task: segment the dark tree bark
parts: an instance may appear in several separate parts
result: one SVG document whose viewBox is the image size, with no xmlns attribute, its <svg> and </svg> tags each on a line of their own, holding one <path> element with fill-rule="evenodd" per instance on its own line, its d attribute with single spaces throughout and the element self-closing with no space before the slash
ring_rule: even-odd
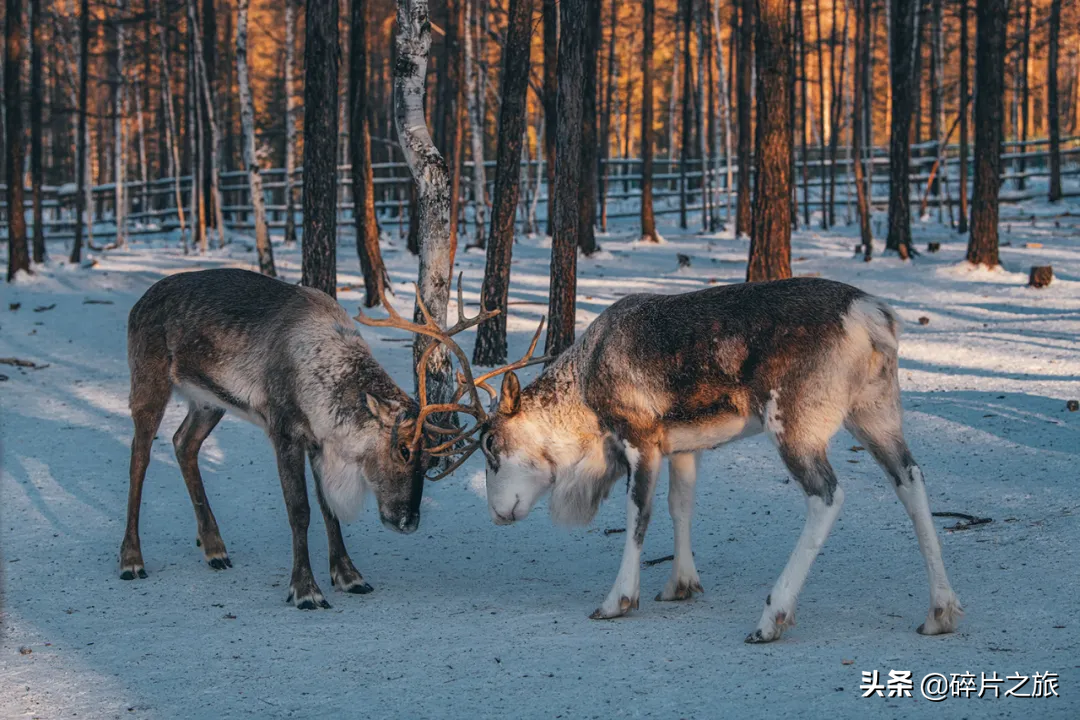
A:
<svg viewBox="0 0 1080 720">
<path fill-rule="evenodd" d="M 751 85 L 753 70 L 753 54 L 754 0 L 740 0 L 739 21 L 737 76 L 738 163 L 737 186 L 736 225 L 735 232 L 737 237 L 750 234 L 752 220 L 751 203 L 751 175 L 750 171 L 751 153 Z"/>
<path fill-rule="evenodd" d="M 580 200 L 578 204 L 579 216 L 578 246 L 587 257 L 598 251 L 595 235 L 595 224 L 597 205 L 597 159 L 598 155 L 597 140 L 597 94 L 598 54 L 601 37 L 600 0 L 588 0 L 587 28 L 584 53 L 585 60 L 582 117 L 581 186 Z"/>
<path fill-rule="evenodd" d="M 790 155 L 792 138 L 790 134 L 788 93 L 792 77 L 790 63 L 790 24 L 786 0 L 757 0 L 756 65 L 757 69 L 756 98 L 758 117 L 755 153 L 755 172 L 756 176 L 747 282 L 783 279 L 790 277 L 791 195 Z"/>
<path fill-rule="evenodd" d="M 652 186 L 654 143 L 653 112 L 653 68 L 655 9 L 655 0 L 643 0 L 642 102 L 641 125 L 641 156 L 642 160 L 641 201 L 640 205 L 642 232 L 642 241 L 659 242 L 659 237 L 656 230 L 653 206 Z M 629 122 L 629 100 L 632 94 L 632 84 L 628 92 L 627 117 Z M 626 133 L 627 141 L 627 156 L 629 153 L 629 128 Z"/>
<path fill-rule="evenodd" d="M 506 329 L 508 296 L 514 235 L 514 219 L 518 202 L 522 140 L 526 125 L 527 95 L 530 66 L 530 42 L 533 0 L 510 0 L 507 35 L 503 50 L 502 86 L 493 203 L 481 304 L 484 309 L 498 308 L 500 313 L 479 325 L 474 349 L 473 362 L 479 365 L 500 365 L 507 361 L 507 342 Z"/>
<path fill-rule="evenodd" d="M 596 0 L 560 0 L 560 33 L 558 59 L 558 111 L 555 186 L 555 215 L 549 293 L 549 326 L 545 345 L 547 354 L 555 356 L 571 345 L 575 337 L 577 241 L 580 221 L 578 205 L 582 188 L 581 178 L 583 97 L 585 86 L 586 47 L 588 43 L 589 4 Z"/>
<path fill-rule="evenodd" d="M 559 12 L 556 0 L 542 0 L 543 44 L 543 102 L 545 122 L 544 130 L 545 142 L 544 152 L 546 167 L 547 189 L 547 235 L 554 235 L 555 167 L 557 121 L 557 79 Z"/>
<path fill-rule="evenodd" d="M 680 163 L 680 189 L 679 220 L 681 229 L 688 228 L 687 211 L 688 179 L 687 175 L 689 163 L 692 157 L 693 137 L 692 125 L 693 119 L 692 98 L 693 94 L 692 67 L 690 50 L 692 23 L 692 0 L 679 0 L 679 10 L 683 27 L 682 38 L 682 65 Z"/>
<path fill-rule="evenodd" d="M 464 134 L 465 80 L 462 36 L 464 21 L 464 3 L 468 0 L 448 0 L 445 42 L 446 70 L 445 134 L 446 160 L 449 173 L 450 191 L 449 225 L 451 253 L 451 265 L 456 254 L 460 195 L 460 184 Z"/>
<path fill-rule="evenodd" d="M 975 175 L 972 202 L 971 230 L 966 259 L 973 264 L 994 267 L 999 264 L 998 249 L 998 193 L 1000 184 L 1001 158 L 1004 112 L 1004 68 L 1006 48 L 1008 0 L 977 0 L 976 74 L 975 121 Z"/>
<path fill-rule="evenodd" d="M 809 227 L 810 221 L 810 211 L 809 193 L 810 187 L 808 146 L 807 142 L 808 102 L 807 56 L 805 38 L 805 21 L 802 0 L 795 0 L 795 17 L 799 59 L 799 76 L 801 88 L 800 140 L 801 146 L 802 165 L 801 170 L 803 190 L 803 198 L 802 207 L 804 224 Z"/>
<path fill-rule="evenodd" d="M 968 232 L 968 160 L 969 130 L 968 87 L 969 61 L 968 0 L 960 0 L 959 81 L 959 125 L 960 129 L 959 152 L 959 210 L 958 233 L 963 234 Z"/>
<path fill-rule="evenodd" d="M 1030 92 L 1028 79 L 1030 64 L 1031 30 L 1032 0 L 1024 0 L 1024 12 L 1018 78 L 1021 87 L 1020 110 L 1020 143 L 1027 143 L 1029 132 L 1029 96 Z M 1019 176 L 1017 180 L 1017 189 L 1025 190 L 1026 180 L 1024 175 L 1026 171 L 1026 145 L 1021 145 L 1018 161 Z M 934 0 L 939 4 L 941 0 Z"/>
<path fill-rule="evenodd" d="M 304 110 L 302 281 L 304 285 L 322 290 L 332 297 L 336 297 L 336 223 L 338 112 L 338 2 L 308 2 L 306 6 Z"/>
<path fill-rule="evenodd" d="M 89 46 L 89 17 L 88 0 L 81 0 L 79 26 L 79 70 L 77 102 L 78 124 L 76 142 L 76 182 L 77 188 L 75 200 L 76 212 L 75 233 L 69 261 L 74 264 L 81 262 L 84 228 L 84 215 L 88 209 L 86 202 L 87 148 L 87 101 Z"/>
<path fill-rule="evenodd" d="M 854 52 L 855 56 L 855 67 L 853 76 L 852 141 L 852 159 L 856 186 L 858 219 L 860 228 L 860 237 L 865 260 L 870 261 L 872 254 L 871 210 L 865 180 L 863 161 L 864 119 L 864 105 L 868 99 L 864 97 L 869 65 L 870 25 L 871 0 L 857 0 L 856 11 L 856 26 Z"/>
<path fill-rule="evenodd" d="M 616 49 L 618 0 L 610 0 L 610 31 L 608 47 L 606 83 L 604 108 L 601 120 L 598 149 L 600 154 L 597 169 L 600 185 L 599 199 L 600 207 L 600 226 L 603 231 L 607 231 L 607 202 L 609 167 L 607 163 L 610 155 L 611 130 L 614 111 L 614 94 L 617 76 Z"/>
<path fill-rule="evenodd" d="M 1047 104 L 1049 137 L 1050 141 L 1049 154 L 1049 202 L 1058 202 L 1063 196 L 1061 182 L 1059 96 L 1058 87 L 1058 68 L 1060 41 L 1061 9 L 1061 0 L 1052 0 L 1050 9 L 1048 71 L 1048 97 Z"/>
<path fill-rule="evenodd" d="M 202 165 L 203 188 L 206 223 L 207 228 L 216 227 L 217 210 L 214 189 L 214 174 L 220 171 L 210 159 L 216 157 L 218 150 L 214 145 L 211 113 L 218 109 L 202 101 L 201 106 L 201 124 L 200 137 L 203 143 L 202 154 L 204 161 Z M 205 73 L 205 81 L 209 84 L 212 94 L 217 97 L 216 89 L 217 30 L 215 0 L 203 0 L 202 12 L 198 22 L 204 40 L 200 43 L 202 47 L 202 65 L 200 72 Z"/>
<path fill-rule="evenodd" d="M 826 199 L 826 172 L 825 168 L 826 146 L 826 127 L 825 116 L 826 110 L 824 89 L 825 83 L 823 34 L 821 16 L 821 0 L 815 0 L 815 12 L 818 78 L 817 87 L 818 91 L 819 147 L 820 198 L 821 218 L 821 227 L 826 230 L 829 226 Z"/>
<path fill-rule="evenodd" d="M 351 0 L 350 57 L 349 85 L 350 131 L 349 135 L 357 251 L 365 285 L 365 307 L 373 307 L 378 305 L 386 283 L 386 273 L 379 243 L 379 232 L 375 213 L 373 172 L 371 164 L 371 149 L 368 110 L 367 16 L 368 0 Z"/>
<path fill-rule="evenodd" d="M 31 136 L 31 173 L 33 212 L 33 263 L 43 263 L 46 258 L 46 253 L 43 224 L 42 195 L 43 174 L 42 119 L 42 106 L 43 86 L 41 52 L 42 33 L 41 26 L 41 0 L 31 0 L 30 27 L 31 59 L 31 87 L 30 112 Z"/>
<path fill-rule="evenodd" d="M 912 106 L 915 97 L 914 86 L 918 79 L 913 75 L 918 47 L 919 0 L 890 0 L 892 12 L 890 23 L 890 69 L 892 88 L 890 155 L 890 191 L 888 221 L 887 249 L 896 250 L 903 260 L 911 256 L 911 231 L 909 173 Z"/>
<path fill-rule="evenodd" d="M 23 160 L 24 156 L 21 77 L 23 62 L 23 20 L 21 0 L 6 0 L 6 51 L 4 69 L 4 85 L 6 164 L 9 261 L 6 280 L 11 281 L 19 270 L 31 273 L 24 210 Z"/>
</svg>

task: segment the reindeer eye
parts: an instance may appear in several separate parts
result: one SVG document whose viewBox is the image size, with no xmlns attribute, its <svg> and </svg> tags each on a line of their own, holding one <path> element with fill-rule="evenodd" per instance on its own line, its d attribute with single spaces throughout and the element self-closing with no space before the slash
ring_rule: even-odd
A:
<svg viewBox="0 0 1080 720">
<path fill-rule="evenodd" d="M 410 446 L 406 444 L 403 444 L 398 447 L 398 451 L 399 455 L 404 462 L 408 463 L 411 459 L 412 452 Z"/>
</svg>

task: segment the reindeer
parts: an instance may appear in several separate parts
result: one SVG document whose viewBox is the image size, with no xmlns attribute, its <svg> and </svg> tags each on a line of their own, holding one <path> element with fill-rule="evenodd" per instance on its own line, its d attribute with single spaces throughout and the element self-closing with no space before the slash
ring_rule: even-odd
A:
<svg viewBox="0 0 1080 720">
<path fill-rule="evenodd" d="M 188 413 L 172 441 L 195 511 L 198 537 L 207 564 L 220 571 L 232 566 L 204 490 L 197 459 L 201 446 L 227 410 L 265 429 L 274 449 L 293 540 L 293 566 L 287 601 L 302 609 L 330 608 L 314 578 L 309 562 L 307 535 L 310 514 L 305 479 L 305 454 L 310 462 L 328 536 L 331 583 L 341 591 L 363 595 L 372 591 L 346 552 L 339 522 L 354 519 L 368 490 L 374 492 L 383 524 L 396 532 L 411 533 L 418 527 L 424 478 L 433 461 L 424 444 L 430 432 L 449 432 L 426 420 L 435 408 L 423 409 L 392 381 L 375 359 L 344 309 L 324 293 L 234 268 L 181 273 L 156 282 L 133 307 L 128 322 L 128 354 L 131 373 L 130 406 L 135 430 L 132 444 L 127 525 L 120 553 L 120 575 L 124 580 L 147 577 L 138 537 L 141 494 L 153 439 L 173 391 L 188 400 Z M 492 315 L 483 312 L 442 332 L 446 339 Z"/>
<path fill-rule="evenodd" d="M 663 457 L 670 465 L 669 510 L 675 526 L 674 568 L 657 601 L 680 601 L 703 591 L 691 549 L 690 531 L 699 453 L 761 432 L 768 434 L 807 500 L 808 516 L 793 553 L 767 597 L 758 627 L 745 639 L 749 643 L 772 642 L 794 623 L 797 596 L 842 507 L 844 495 L 826 455 L 829 439 L 844 425 L 884 468 L 914 525 L 930 581 L 930 611 L 917 632 L 928 635 L 952 632 L 963 612 L 946 575 L 921 473 L 903 437 L 897 354 L 899 319 L 886 303 L 851 286 L 822 279 L 801 278 L 774 282 L 721 286 L 681 295 L 634 295 L 615 302 L 529 386 L 522 389 L 512 367 L 507 368 L 493 413 L 463 403 L 458 409 L 475 417 L 467 452 L 480 448 L 486 457 L 488 505 L 495 524 L 504 525 L 523 520 L 541 497 L 550 493 L 550 510 L 557 523 L 588 523 L 620 477 L 628 477 L 626 539 L 621 566 L 610 593 L 591 618 L 618 618 L 639 607 L 640 556 Z"/>
</svg>

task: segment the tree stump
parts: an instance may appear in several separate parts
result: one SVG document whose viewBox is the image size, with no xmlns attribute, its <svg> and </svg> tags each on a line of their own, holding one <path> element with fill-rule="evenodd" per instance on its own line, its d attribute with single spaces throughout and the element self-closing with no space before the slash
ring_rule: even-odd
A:
<svg viewBox="0 0 1080 720">
<path fill-rule="evenodd" d="M 1053 273 L 1052 266 L 1034 266 L 1030 268 L 1029 281 L 1028 286 L 1036 288 L 1042 288 L 1050 285 L 1053 279 Z"/>
</svg>

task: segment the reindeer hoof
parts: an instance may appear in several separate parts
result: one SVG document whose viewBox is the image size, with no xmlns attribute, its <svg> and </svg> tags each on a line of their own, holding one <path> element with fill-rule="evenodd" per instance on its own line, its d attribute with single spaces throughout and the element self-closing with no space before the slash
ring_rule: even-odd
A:
<svg viewBox="0 0 1080 720">
<path fill-rule="evenodd" d="M 639 599 L 622 596 L 617 609 L 609 609 L 602 605 L 590 615 L 590 619 L 613 619 L 625 616 L 632 609 L 637 609 L 639 606 Z"/>
<path fill-rule="evenodd" d="M 335 567 L 331 567 L 331 584 L 340 591 L 355 594 L 370 594 L 374 589 L 370 584 L 366 582 L 347 557 L 342 563 Z"/>
<path fill-rule="evenodd" d="M 208 558 L 207 561 L 211 568 L 217 570 L 222 570 L 233 567 L 231 561 L 227 555 L 223 557 Z"/>
<path fill-rule="evenodd" d="M 777 633 L 774 637 L 767 637 L 760 629 L 756 630 L 745 638 L 744 642 L 750 644 L 760 644 L 772 642 L 779 638 L 781 634 Z"/>
<path fill-rule="evenodd" d="M 306 610 L 313 610 L 319 608 L 330 609 L 331 605 L 326 601 L 318 587 L 312 579 L 305 582 L 294 582 L 290 587 L 290 591 L 286 601 L 288 603 L 294 603 L 297 609 Z"/>
<path fill-rule="evenodd" d="M 695 593 L 704 593 L 703 587 L 697 579 L 678 582 L 677 584 L 669 583 L 662 592 L 657 595 L 655 600 L 659 602 L 663 602 L 684 601 L 692 598 Z"/>
<path fill-rule="evenodd" d="M 136 567 L 127 567 L 123 568 L 120 574 L 120 579 L 127 581 L 133 580 L 137 577 L 141 579 L 145 579 L 148 576 L 145 570 L 141 565 Z"/>
</svg>

